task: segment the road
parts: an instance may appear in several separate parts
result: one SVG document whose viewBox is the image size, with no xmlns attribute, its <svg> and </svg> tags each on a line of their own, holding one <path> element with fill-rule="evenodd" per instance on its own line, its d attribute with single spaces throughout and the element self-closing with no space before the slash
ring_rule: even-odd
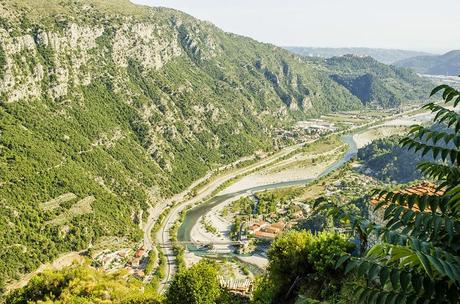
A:
<svg viewBox="0 0 460 304">
<path fill-rule="evenodd" d="M 362 125 L 353 127 L 345 130 L 329 134 L 317 139 L 286 147 L 272 155 L 263 159 L 252 165 L 234 170 L 217 177 L 199 190 L 194 197 L 190 198 L 187 197 L 195 186 L 207 180 L 214 173 L 212 172 L 197 181 L 186 190 L 170 199 L 159 208 L 155 208 L 152 212 L 153 216 L 150 216 L 144 232 L 147 236 L 143 239 L 148 241 L 151 247 L 150 233 L 155 222 L 161 212 L 169 205 L 174 202 L 178 202 L 169 213 L 163 223 L 157 235 L 161 247 L 167 260 L 165 277 L 160 284 L 159 291 L 163 293 L 176 271 L 175 258 L 170 239 L 169 232 L 177 219 L 180 212 L 186 208 L 206 199 L 220 186 L 226 182 L 236 177 L 243 175 L 261 168 L 291 153 L 307 144 L 311 144 L 321 139 L 334 135 L 338 135 L 348 133 L 358 129 L 366 128 L 397 117 L 405 115 L 416 110 L 410 110 L 410 111 L 389 116 L 379 121 L 371 121 Z"/>
<path fill-rule="evenodd" d="M 174 223 L 177 219 L 180 212 L 189 206 L 206 199 L 220 186 L 226 182 L 236 177 L 258 169 L 279 159 L 298 149 L 308 143 L 303 143 L 288 147 L 287 147 L 266 158 L 263 159 L 256 163 L 246 167 L 240 168 L 228 173 L 221 175 L 199 190 L 197 194 L 193 197 L 182 201 L 174 207 L 171 210 L 165 220 L 162 227 L 158 233 L 157 237 L 164 252 L 167 261 L 165 278 L 160 285 L 160 292 L 163 292 L 165 288 L 170 281 L 176 270 L 175 262 L 175 258 L 170 241 L 169 232 Z M 181 197 L 186 197 L 186 194 Z"/>
</svg>

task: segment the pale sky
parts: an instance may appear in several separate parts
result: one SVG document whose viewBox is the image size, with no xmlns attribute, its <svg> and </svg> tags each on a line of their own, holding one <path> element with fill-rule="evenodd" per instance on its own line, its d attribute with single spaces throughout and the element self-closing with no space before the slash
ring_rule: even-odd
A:
<svg viewBox="0 0 460 304">
<path fill-rule="evenodd" d="M 130 0 L 135 3 L 157 6 L 171 7 L 185 12 L 200 19 L 209 21 L 226 31 L 248 36 L 260 41 L 272 43 L 279 46 L 362 47 L 370 47 L 393 48 L 440 52 L 456 49 L 460 49 L 460 0 Z"/>
</svg>

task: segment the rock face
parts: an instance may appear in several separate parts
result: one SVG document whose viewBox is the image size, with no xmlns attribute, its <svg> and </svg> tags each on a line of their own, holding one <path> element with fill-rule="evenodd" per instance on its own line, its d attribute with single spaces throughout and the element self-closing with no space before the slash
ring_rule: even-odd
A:
<svg viewBox="0 0 460 304">
<path fill-rule="evenodd" d="M 209 170 L 260 150 L 270 150 L 274 146 L 268 134 L 280 125 L 334 110 L 357 109 L 362 103 L 346 89 L 333 81 L 323 69 L 284 50 L 246 38 L 226 33 L 211 25 L 174 10 L 136 6 L 125 0 L 2 0 L 0 6 L 0 223 L 8 223 L 9 230 L 1 232 L 0 278 L 8 279 L 35 267 L 62 252 L 79 250 L 97 242 L 101 237 L 122 236 L 127 240 L 136 241 L 142 236 L 136 223 L 145 222 L 148 208 L 160 200 L 182 190 Z M 78 198 L 93 197 L 91 212 L 74 212 L 72 217 L 65 216 L 79 209 L 76 201 L 68 201 L 51 210 L 43 210 L 38 206 L 66 193 L 74 193 Z M 133 221 L 133 213 L 142 217 Z"/>
</svg>

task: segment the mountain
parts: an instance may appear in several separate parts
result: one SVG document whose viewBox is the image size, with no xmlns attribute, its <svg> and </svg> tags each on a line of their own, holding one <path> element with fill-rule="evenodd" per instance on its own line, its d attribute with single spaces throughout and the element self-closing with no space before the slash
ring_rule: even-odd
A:
<svg viewBox="0 0 460 304">
<path fill-rule="evenodd" d="M 432 75 L 437 75 L 456 76 L 460 75 L 460 50 L 454 50 L 442 55 L 418 56 L 402 60 L 395 62 L 395 65 L 401 67 L 412 68 L 418 72 L 418 73 Z"/>
<path fill-rule="evenodd" d="M 393 49 L 371 48 L 356 47 L 346 48 L 333 48 L 311 47 L 286 47 L 286 49 L 292 52 L 302 56 L 313 57 L 319 57 L 328 58 L 350 54 L 360 56 L 369 56 L 383 63 L 388 64 L 392 64 L 395 62 L 417 56 L 421 56 L 430 55 L 429 53 L 414 51 Z"/>
<path fill-rule="evenodd" d="M 312 62 L 316 62 L 320 68 L 328 72 L 332 79 L 349 90 L 354 95 L 365 105 L 373 105 L 381 107 L 396 107 L 402 104 L 414 101 L 420 101 L 427 97 L 432 86 L 432 82 L 418 77 L 412 70 L 385 65 L 370 57 L 362 57 L 355 55 L 345 55 L 326 59 L 308 59 Z"/>
<path fill-rule="evenodd" d="M 275 128 L 290 125 L 296 121 L 330 112 L 359 109 L 364 103 L 352 91 L 331 77 L 334 67 L 331 63 L 306 60 L 278 47 L 224 32 L 212 25 L 172 9 L 137 6 L 126 0 L 2 0 L 0 4 L 0 189 L 0 284 L 33 270 L 63 252 L 76 251 L 104 242 L 105 246 L 121 243 L 133 244 L 142 238 L 141 228 L 150 207 L 182 190 L 210 170 L 260 150 L 270 151 L 277 148 L 270 135 Z M 404 78 L 395 72 L 394 84 L 398 83 Z M 378 79 L 380 74 L 369 67 Z M 401 83 L 401 93 L 407 87 Z M 391 82 L 386 78 L 378 81 Z"/>
</svg>

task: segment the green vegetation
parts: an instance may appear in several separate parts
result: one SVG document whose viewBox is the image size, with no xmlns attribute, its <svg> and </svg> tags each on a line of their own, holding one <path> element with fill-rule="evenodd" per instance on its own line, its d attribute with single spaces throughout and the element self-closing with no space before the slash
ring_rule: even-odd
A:
<svg viewBox="0 0 460 304">
<path fill-rule="evenodd" d="M 185 249 L 183 245 L 179 243 L 175 243 L 177 241 L 177 237 L 178 231 L 181 225 L 185 219 L 187 212 L 193 206 L 189 206 L 183 210 L 179 213 L 178 218 L 170 229 L 169 232 L 169 237 L 174 244 L 173 245 L 173 252 L 175 256 L 175 260 L 178 270 L 185 269 L 185 258 L 184 260 Z"/>
<path fill-rule="evenodd" d="M 221 214 L 223 217 L 227 216 L 231 213 L 236 213 L 242 215 L 248 215 L 253 214 L 255 202 L 248 197 L 244 196 L 234 201 L 228 205 L 223 208 Z"/>
<path fill-rule="evenodd" d="M 358 158 L 363 161 L 365 167 L 371 170 L 370 175 L 386 182 L 393 182 L 404 183 L 422 178 L 421 171 L 417 169 L 416 165 L 423 159 L 419 154 L 416 155 L 399 145 L 399 143 L 403 137 L 395 135 L 387 138 L 374 140 L 372 143 L 358 150 Z"/>
<path fill-rule="evenodd" d="M 435 161 L 421 161 L 418 166 L 424 176 L 435 180 L 438 192 L 434 194 L 391 191 L 385 190 L 375 190 L 374 195 L 381 201 L 376 206 L 376 211 L 383 209 L 383 224 L 375 223 L 369 219 L 343 212 L 340 207 L 330 202 L 319 203 L 320 208 L 327 210 L 340 218 L 350 221 L 351 227 L 359 238 L 364 255 L 359 257 L 344 255 L 337 261 L 337 268 L 356 275 L 358 279 L 349 283 L 355 291 L 352 298 L 355 303 L 369 303 L 379 298 L 379 303 L 457 303 L 460 292 L 460 253 L 459 249 L 460 201 L 460 142 L 459 138 L 460 122 L 456 111 L 435 103 L 429 103 L 423 107 L 436 114 L 434 119 L 435 127 L 414 126 L 406 137 L 400 143 L 411 150 L 422 151 L 422 155 L 431 154 Z M 460 102 L 460 92 L 446 85 L 441 85 L 433 90 L 432 96 L 441 90 L 444 103 L 457 109 Z M 377 238 L 377 242 L 367 250 L 366 245 L 371 238 Z"/>
<path fill-rule="evenodd" d="M 454 50 L 442 55 L 421 56 L 417 56 L 403 60 L 397 61 L 395 65 L 407 68 L 411 68 L 419 73 L 431 75 L 443 75 L 458 76 L 460 73 L 460 50 Z"/>
<path fill-rule="evenodd" d="M 161 282 L 164 278 L 166 274 L 165 273 L 166 266 L 167 260 L 160 246 L 159 245 L 155 248 L 158 253 L 158 265 L 153 275 L 152 280 L 150 284 L 155 290 L 158 290 L 158 287 Z"/>
<path fill-rule="evenodd" d="M 432 85 L 430 81 L 422 79 L 415 73 L 409 69 L 399 68 L 382 64 L 370 57 L 363 58 L 351 55 L 346 55 L 339 57 L 334 57 L 326 60 L 326 66 L 331 70 L 331 78 L 348 89 L 354 95 L 358 97 L 363 104 L 374 104 L 385 108 L 392 107 L 396 107 L 404 103 L 418 101 L 427 95 Z"/>
<path fill-rule="evenodd" d="M 415 51 L 392 49 L 365 48 L 361 47 L 341 48 L 333 48 L 311 47 L 287 47 L 288 50 L 297 54 L 310 57 L 311 56 L 328 58 L 350 54 L 361 56 L 369 56 L 383 63 L 388 64 L 392 64 L 397 61 L 406 59 L 417 56 L 429 55 L 426 53 Z"/>
<path fill-rule="evenodd" d="M 216 235 L 218 232 L 217 228 L 212 225 L 205 217 L 203 217 L 200 222 L 200 223 L 205 229 L 208 232 Z"/>
<path fill-rule="evenodd" d="M 220 286 L 217 277 L 218 271 L 217 266 L 209 262 L 205 261 L 197 264 L 186 270 L 179 271 L 175 276 L 166 294 L 166 303 L 170 304 L 183 303 L 210 303 L 208 304 L 216 303 L 220 295 Z"/>
<path fill-rule="evenodd" d="M 170 304 L 184 303 L 197 304 L 213 304 L 217 303 L 222 304 L 240 303 L 241 300 L 221 288 L 217 277 L 219 269 L 217 265 L 213 262 L 203 260 L 188 269 L 183 269 L 176 274 L 167 291 L 165 303 Z"/>
<path fill-rule="evenodd" d="M 145 268 L 145 272 L 146 274 L 150 274 L 154 269 L 155 264 L 157 261 L 157 250 L 155 249 L 151 249 L 148 254 L 147 261 Z"/>
<path fill-rule="evenodd" d="M 3 78 L 5 74 L 6 66 L 6 56 L 4 51 L 2 45 L 0 45 L 0 79 L 4 79 Z"/>
<path fill-rule="evenodd" d="M 354 245 L 347 241 L 346 236 L 330 232 L 322 232 L 318 234 L 313 234 L 303 231 L 290 231 L 279 237 L 273 242 L 268 252 L 269 262 L 268 272 L 265 277 L 261 278 L 254 294 L 253 303 L 261 304 L 266 303 L 289 303 L 300 293 L 310 298 L 329 299 L 338 294 L 344 282 L 345 277 L 342 270 L 336 270 L 335 265 L 338 258 L 353 249 Z"/>
<path fill-rule="evenodd" d="M 75 266 L 59 271 L 46 271 L 36 276 L 29 282 L 27 286 L 12 293 L 6 298 L 6 303 L 15 304 L 46 303 L 66 304 L 81 303 L 116 303 L 135 304 L 147 303 L 152 304 L 160 302 L 155 289 L 143 286 L 141 282 L 135 279 L 129 279 L 126 273 L 120 272 L 109 274 L 96 270 L 88 266 Z"/>
<path fill-rule="evenodd" d="M 0 22 L 7 30 L 1 42 L 0 62 L 12 62 L 12 68 L 0 72 L 4 77 L 8 73 L 15 86 L 2 86 L 0 108 L 0 245 L 0 280 L 7 284 L 65 252 L 82 250 L 98 243 L 103 237 L 115 237 L 131 242 L 141 239 L 140 222 L 145 220 L 150 206 L 185 189 L 211 169 L 233 162 L 258 150 L 271 151 L 274 145 L 269 134 L 275 129 L 293 125 L 295 121 L 335 111 L 359 109 L 363 104 L 344 87 L 330 78 L 330 73 L 313 61 L 304 61 L 284 50 L 246 38 L 226 33 L 206 22 L 202 22 L 175 10 L 137 6 L 126 0 L 49 1 L 45 0 L 8 0 L 0 2 L 1 10 L 9 12 Z M 45 210 L 41 206 L 65 194 L 74 194 L 77 198 L 59 204 L 54 208 Z M 90 203 L 78 204 L 87 197 L 95 197 Z M 393 91 L 403 94 L 407 88 L 402 84 L 400 89 Z M 395 76 L 391 83 L 401 83 L 401 78 Z"/>
</svg>

